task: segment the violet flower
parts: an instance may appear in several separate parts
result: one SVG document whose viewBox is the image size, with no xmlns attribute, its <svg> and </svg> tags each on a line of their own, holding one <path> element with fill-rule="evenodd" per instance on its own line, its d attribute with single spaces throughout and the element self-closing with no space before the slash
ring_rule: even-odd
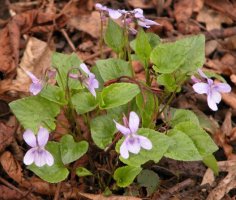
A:
<svg viewBox="0 0 236 200">
<path fill-rule="evenodd" d="M 85 76 L 80 73 L 81 74 L 77 74 L 69 73 L 69 77 L 73 79 L 79 79 L 82 83 L 90 92 L 94 97 L 96 97 L 96 93 L 95 88 L 96 90 L 99 86 L 99 83 L 94 74 L 90 72 L 90 71 L 87 66 L 83 63 L 81 64 L 80 65 L 81 70 L 85 73 Z"/>
<path fill-rule="evenodd" d="M 47 143 L 48 142 L 49 134 L 48 130 L 40 126 L 37 136 L 30 130 L 28 129 L 24 132 L 23 137 L 25 141 L 28 145 L 32 147 L 30 150 L 28 150 L 24 157 L 23 161 L 25 165 L 30 165 L 34 162 L 36 166 L 41 167 L 45 165 L 46 164 L 50 166 L 52 166 L 54 162 L 54 159 L 50 152 L 49 153 L 46 149 L 45 151 L 45 146 Z"/>
<path fill-rule="evenodd" d="M 90 72 L 90 71 L 84 63 L 83 63 L 79 65 L 81 66 L 80 67 L 87 75 L 87 77 L 83 79 L 83 83 L 84 85 L 90 92 L 94 97 L 96 97 L 96 93 L 95 88 L 96 90 L 99 86 L 99 83 L 94 74 Z"/>
<path fill-rule="evenodd" d="M 207 80 L 205 81 L 207 82 L 201 82 L 201 80 L 197 79 L 194 77 L 192 78 L 196 83 L 192 86 L 195 92 L 199 94 L 206 94 L 207 96 L 207 102 L 209 107 L 214 111 L 218 110 L 217 104 L 220 103 L 221 99 L 221 94 L 219 93 L 228 93 L 231 91 L 231 87 L 226 83 L 214 83 L 214 81 L 206 76 L 202 71 L 202 70 L 199 69 L 198 71 L 201 77 Z"/>
<path fill-rule="evenodd" d="M 120 147 L 120 152 L 121 156 L 125 159 L 128 159 L 129 157 L 129 152 L 134 153 L 132 154 L 137 154 L 140 152 L 141 148 L 141 147 L 147 150 L 148 150 L 152 149 L 152 145 L 151 141 L 147 138 L 143 136 L 138 135 L 137 133 L 139 125 L 140 120 L 138 116 L 135 112 L 131 111 L 129 117 L 129 122 L 126 116 L 123 117 L 124 126 L 118 123 L 114 120 L 117 129 L 125 136 L 125 140 L 123 142 Z"/>
<path fill-rule="evenodd" d="M 36 95 L 42 90 L 43 86 L 43 81 L 37 78 L 34 74 L 29 71 L 25 70 L 25 73 L 29 76 L 32 81 L 31 85 L 30 86 L 29 91 L 34 95 Z"/>
<path fill-rule="evenodd" d="M 143 10 L 139 8 L 135 9 L 134 10 L 134 14 L 135 12 L 134 16 L 137 20 L 138 25 L 142 27 L 149 28 L 151 27 L 149 26 L 156 25 L 160 25 L 160 24 L 156 22 L 145 18 L 145 16 L 143 14 Z"/>
<path fill-rule="evenodd" d="M 96 3 L 95 6 L 95 8 L 101 12 L 109 13 L 107 14 L 113 19 L 117 19 L 121 17 L 122 15 L 123 14 L 118 11 L 120 10 L 116 10 L 108 8 L 107 7 L 100 4 L 101 3 Z"/>
</svg>

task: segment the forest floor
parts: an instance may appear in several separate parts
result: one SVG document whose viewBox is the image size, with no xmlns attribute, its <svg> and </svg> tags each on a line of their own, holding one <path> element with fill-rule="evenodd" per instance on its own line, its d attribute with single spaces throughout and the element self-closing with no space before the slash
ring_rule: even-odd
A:
<svg viewBox="0 0 236 200">
<path fill-rule="evenodd" d="M 205 200 L 236 199 L 236 156 L 235 152 L 236 132 L 236 27 L 236 0 L 122 0 L 118 1 L 108 0 L 95 1 L 91 0 L 73 0 L 69 1 L 63 0 L 58 1 L 30 0 L 11 1 L 0 0 L 0 130 L 0 198 L 5 200 L 14 199 L 84 199 L 101 200 L 105 199 L 116 200 L 148 199 L 169 200 Z M 220 148 L 215 154 L 220 170 L 219 176 L 215 177 L 209 169 L 201 162 L 184 162 L 163 158 L 159 163 L 151 166 L 161 179 L 158 187 L 151 197 L 146 197 L 146 190 L 139 191 L 138 198 L 119 195 L 105 198 L 101 195 L 102 191 L 87 190 L 91 187 L 87 181 L 77 181 L 74 177 L 60 184 L 49 184 L 32 174 L 22 162 L 24 154 L 26 150 L 22 137 L 23 130 L 16 118 L 11 112 L 8 104 L 12 101 L 29 95 L 28 90 L 30 80 L 19 70 L 19 66 L 23 66 L 41 77 L 50 65 L 50 57 L 53 51 L 68 53 L 75 52 L 87 65 L 94 65 L 99 56 L 100 17 L 94 6 L 97 2 L 115 9 L 127 9 L 142 8 L 147 18 L 157 21 L 162 26 L 154 26 L 147 30 L 159 35 L 162 40 L 169 41 L 174 41 L 178 38 L 188 35 L 204 34 L 206 38 L 205 49 L 206 59 L 204 69 L 218 74 L 225 78 L 232 88 L 232 92 L 222 95 L 222 101 L 217 112 L 213 112 L 207 107 L 206 99 L 203 95 L 193 94 L 189 89 L 191 85 L 187 82 L 183 88 L 181 94 L 177 96 L 172 105 L 177 108 L 193 109 L 205 118 L 205 129 Z M 145 76 L 139 63 L 133 61 L 133 66 L 136 72 L 136 76 L 141 78 Z M 104 48 L 105 58 L 114 56 L 109 48 Z M 79 196 L 72 191 L 68 191 L 68 187 L 79 189 Z M 58 120 L 63 120 L 63 116 L 58 116 Z M 58 126 L 56 131 L 60 131 Z"/>
</svg>

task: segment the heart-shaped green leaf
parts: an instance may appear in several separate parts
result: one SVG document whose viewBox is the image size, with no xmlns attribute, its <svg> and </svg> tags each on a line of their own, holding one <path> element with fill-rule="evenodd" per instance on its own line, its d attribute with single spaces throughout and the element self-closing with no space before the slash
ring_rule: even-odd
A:
<svg viewBox="0 0 236 200">
<path fill-rule="evenodd" d="M 76 142 L 74 140 L 72 136 L 70 135 L 66 135 L 62 137 L 60 141 L 60 146 L 62 161 L 65 164 L 67 164 L 79 159 L 81 157 L 87 152 L 88 148 L 88 144 L 86 141 Z"/>
</svg>

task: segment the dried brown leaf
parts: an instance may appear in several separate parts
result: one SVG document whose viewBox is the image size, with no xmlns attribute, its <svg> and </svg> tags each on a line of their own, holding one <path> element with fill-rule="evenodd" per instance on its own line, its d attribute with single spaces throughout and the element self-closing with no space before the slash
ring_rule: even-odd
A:
<svg viewBox="0 0 236 200">
<path fill-rule="evenodd" d="M 229 0 L 205 0 L 205 4 L 223 13 L 224 14 L 228 15 L 230 17 L 234 20 L 236 20 L 236 14 L 235 9 L 236 7 L 234 2 L 234 4 Z"/>
<path fill-rule="evenodd" d="M 100 16 L 99 12 L 95 11 L 88 15 L 84 15 L 76 17 L 71 18 L 68 22 L 70 26 L 71 26 L 77 29 L 78 30 L 85 32 L 95 38 L 99 38 L 100 36 L 100 25 L 101 21 L 100 20 Z"/>
<path fill-rule="evenodd" d="M 218 41 L 215 40 L 211 40 L 206 42 L 205 51 L 206 56 L 209 56 L 211 54 L 217 49 L 218 45 Z"/>
<path fill-rule="evenodd" d="M 222 132 L 225 136 L 229 136 L 232 130 L 232 124 L 231 120 L 232 114 L 231 110 L 228 110 L 225 116 L 225 118 L 223 123 L 221 127 Z"/>
<path fill-rule="evenodd" d="M 59 141 L 62 136 L 68 133 L 69 128 L 70 130 L 70 125 L 68 119 L 67 119 L 63 110 L 62 109 L 60 113 L 57 117 L 56 124 L 56 128 L 53 134 L 53 139 L 57 141 Z"/>
<path fill-rule="evenodd" d="M 193 11 L 198 13 L 203 7 L 204 3 L 204 0 L 194 0 Z"/>
<path fill-rule="evenodd" d="M 236 74 L 232 74 L 230 77 L 230 79 L 236 86 Z"/>
<path fill-rule="evenodd" d="M 38 10 L 30 10 L 32 11 L 25 12 L 21 14 L 15 15 L 9 22 L 5 28 L 0 31 L 0 58 L 2 62 L 0 66 L 0 71 L 5 74 L 5 77 L 11 78 L 17 73 L 15 71 L 19 61 L 19 57 L 20 39 L 21 35 L 26 33 L 33 32 L 47 32 L 51 31 L 55 29 L 55 22 L 58 27 L 64 26 L 66 22 L 66 18 L 62 15 L 58 17 L 54 14 L 44 13 Z M 47 25 L 44 24 L 47 23 Z"/>
<path fill-rule="evenodd" d="M 229 37 L 224 40 L 224 47 L 229 50 L 235 50 L 236 48 L 236 35 Z"/>
<path fill-rule="evenodd" d="M 12 127 L 10 127 L 6 125 L 2 122 L 0 122 L 0 152 L 4 151 L 6 147 L 10 145 L 12 143 L 14 136 L 14 128 Z"/>
<path fill-rule="evenodd" d="M 214 72 L 219 74 L 230 75 L 236 72 L 236 68 L 235 68 L 233 63 L 234 59 L 236 62 L 236 58 L 229 54 L 225 54 L 222 58 L 221 60 L 217 59 L 212 59 L 214 60 L 208 59 L 207 58 L 205 65 L 209 68 Z"/>
<path fill-rule="evenodd" d="M 199 13 L 197 17 L 197 20 L 200 22 L 204 22 L 206 24 L 206 28 L 209 32 L 210 31 L 214 29 L 221 29 L 221 24 L 224 23 L 228 24 L 232 24 L 233 22 L 230 18 L 214 10 L 210 9 L 206 7 L 204 7 Z"/>
<path fill-rule="evenodd" d="M 24 180 L 21 166 L 20 165 L 16 159 L 14 157 L 9 151 L 7 151 L 3 153 L 0 158 L 0 162 L 2 166 L 5 171 L 9 176 L 10 177 L 15 181 L 19 183 L 20 183 Z"/>
<path fill-rule="evenodd" d="M 32 177 L 30 178 L 26 180 L 26 179 L 21 182 L 21 186 L 37 193 L 47 195 L 51 195 L 55 194 L 56 189 L 56 185 L 52 184 L 51 184 L 36 177 Z"/>
<path fill-rule="evenodd" d="M 18 200 L 23 198 L 23 195 L 22 195 L 18 192 L 7 187 L 3 185 L 0 185 L 0 199 L 3 200 Z"/>
<path fill-rule="evenodd" d="M 136 0 L 128 0 L 128 4 L 132 6 L 134 8 L 149 9 L 154 8 L 154 5 L 152 1 L 148 1 Z"/>
<path fill-rule="evenodd" d="M 234 109 L 236 109 L 236 94 L 232 92 L 228 93 L 222 93 L 222 97 L 223 101 Z"/>
<path fill-rule="evenodd" d="M 233 128 L 232 128 L 229 138 L 230 143 L 231 142 L 236 140 L 236 127 L 235 127 Z"/>
<path fill-rule="evenodd" d="M 73 191 L 71 190 L 70 192 L 64 193 L 66 199 L 67 198 L 73 198 L 84 197 L 90 200 L 141 200 L 141 198 L 130 196 L 113 196 L 105 197 L 104 195 L 100 194 L 92 194 L 80 192 L 78 190 L 74 189 Z"/>
<path fill-rule="evenodd" d="M 28 41 L 23 57 L 20 64 L 21 67 L 17 69 L 17 75 L 15 80 L 6 80 L 2 81 L 2 83 L 0 87 L 0 93 L 3 93 L 7 91 L 11 91 L 24 92 L 22 93 L 28 92 L 28 89 L 31 82 L 30 78 L 27 76 L 25 72 L 20 68 L 22 68 L 25 70 L 30 71 L 36 75 L 36 77 L 41 78 L 46 72 L 49 68 L 51 64 L 51 56 L 52 52 L 49 48 L 47 43 L 37 39 L 38 38 L 30 37 Z"/>
<path fill-rule="evenodd" d="M 218 146 L 223 148 L 225 155 L 229 160 L 235 160 L 236 156 L 233 152 L 233 148 L 229 143 L 228 145 L 227 137 L 222 133 L 223 132 L 219 130 L 215 132 L 214 136 L 214 140 Z"/>
<path fill-rule="evenodd" d="M 219 200 L 223 199 L 224 195 L 226 194 L 232 189 L 236 187 L 236 161 L 220 161 L 222 162 L 218 162 L 219 170 L 220 171 L 228 172 L 228 173 L 225 178 L 222 179 L 219 183 L 210 193 L 207 198 L 207 200 Z M 202 184 L 204 184 L 208 183 L 211 185 L 213 184 L 214 180 L 213 171 L 212 173 L 211 169 L 208 169 L 205 174 L 203 179 Z"/>
<path fill-rule="evenodd" d="M 178 0 L 180 1 L 176 1 L 174 5 L 174 16 L 178 24 L 180 22 L 185 22 L 189 20 L 191 17 L 193 11 L 194 1 L 195 0 Z"/>
</svg>

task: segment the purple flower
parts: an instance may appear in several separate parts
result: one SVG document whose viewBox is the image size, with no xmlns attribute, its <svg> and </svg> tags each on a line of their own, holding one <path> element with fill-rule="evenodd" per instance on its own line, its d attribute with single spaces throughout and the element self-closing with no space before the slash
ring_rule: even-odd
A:
<svg viewBox="0 0 236 200">
<path fill-rule="evenodd" d="M 96 9 L 102 12 L 108 13 L 109 16 L 113 19 L 117 19 L 121 17 L 122 15 L 121 11 L 120 13 L 119 10 L 116 10 L 108 8 L 107 7 L 100 4 L 101 3 L 96 3 L 95 6 Z"/>
<path fill-rule="evenodd" d="M 156 22 L 145 18 L 145 16 L 143 14 L 143 10 L 139 8 L 135 9 L 134 10 L 134 14 L 135 12 L 134 16 L 137 20 L 138 25 L 142 27 L 149 28 L 151 27 L 149 26 L 156 25 L 160 25 L 160 24 Z"/>
<path fill-rule="evenodd" d="M 69 77 L 73 79 L 79 79 L 83 84 L 90 92 L 94 97 L 96 97 L 96 93 L 95 88 L 96 90 L 99 86 L 99 83 L 94 74 L 90 72 L 90 71 L 87 66 L 83 63 L 81 65 L 80 63 L 80 68 L 85 74 L 86 75 L 80 74 L 82 73 L 78 74 L 69 73 Z"/>
<path fill-rule="evenodd" d="M 129 117 L 129 122 L 125 115 L 123 118 L 124 126 L 118 123 L 114 120 L 117 129 L 125 136 L 125 140 L 124 141 L 120 147 L 120 153 L 123 158 L 128 159 L 129 157 L 129 152 L 136 154 L 138 154 L 141 149 L 141 147 L 148 150 L 152 149 L 152 145 L 151 141 L 147 138 L 143 136 L 137 135 L 137 133 L 136 133 L 138 130 L 140 120 L 138 116 L 135 112 L 131 111 Z"/>
<path fill-rule="evenodd" d="M 224 83 L 213 83 L 215 82 L 211 79 L 210 79 L 199 69 L 198 71 L 201 77 L 207 80 L 205 81 L 207 82 L 198 82 L 201 80 L 194 78 L 193 80 L 198 83 L 196 83 L 192 86 L 195 92 L 199 94 L 207 94 L 207 102 L 209 107 L 214 111 L 218 110 L 217 104 L 220 103 L 221 99 L 221 94 L 219 93 L 228 93 L 231 91 L 231 87 L 228 84 Z"/>
<path fill-rule="evenodd" d="M 90 72 L 90 71 L 84 63 L 83 62 L 80 66 L 81 69 L 86 73 L 87 77 L 83 79 L 83 83 L 87 89 L 91 92 L 92 95 L 96 97 L 96 93 L 95 88 L 96 90 L 99 86 L 99 83 L 94 74 Z"/>
<path fill-rule="evenodd" d="M 37 78 L 34 74 L 29 71 L 24 70 L 26 71 L 24 72 L 29 76 L 32 81 L 31 85 L 30 86 L 29 91 L 34 95 L 36 95 L 42 90 L 43 86 L 43 81 Z"/>
<path fill-rule="evenodd" d="M 23 161 L 25 165 L 30 165 L 34 162 L 36 166 L 41 167 L 45 165 L 46 164 L 50 166 L 52 166 L 54 162 L 54 159 L 50 152 L 49 153 L 46 149 L 45 151 L 45 145 L 47 144 L 49 136 L 49 134 L 48 130 L 40 126 L 37 136 L 30 130 L 28 129 L 24 132 L 23 137 L 25 141 L 28 145 L 32 147 L 30 150 L 28 150 L 24 157 Z"/>
</svg>

